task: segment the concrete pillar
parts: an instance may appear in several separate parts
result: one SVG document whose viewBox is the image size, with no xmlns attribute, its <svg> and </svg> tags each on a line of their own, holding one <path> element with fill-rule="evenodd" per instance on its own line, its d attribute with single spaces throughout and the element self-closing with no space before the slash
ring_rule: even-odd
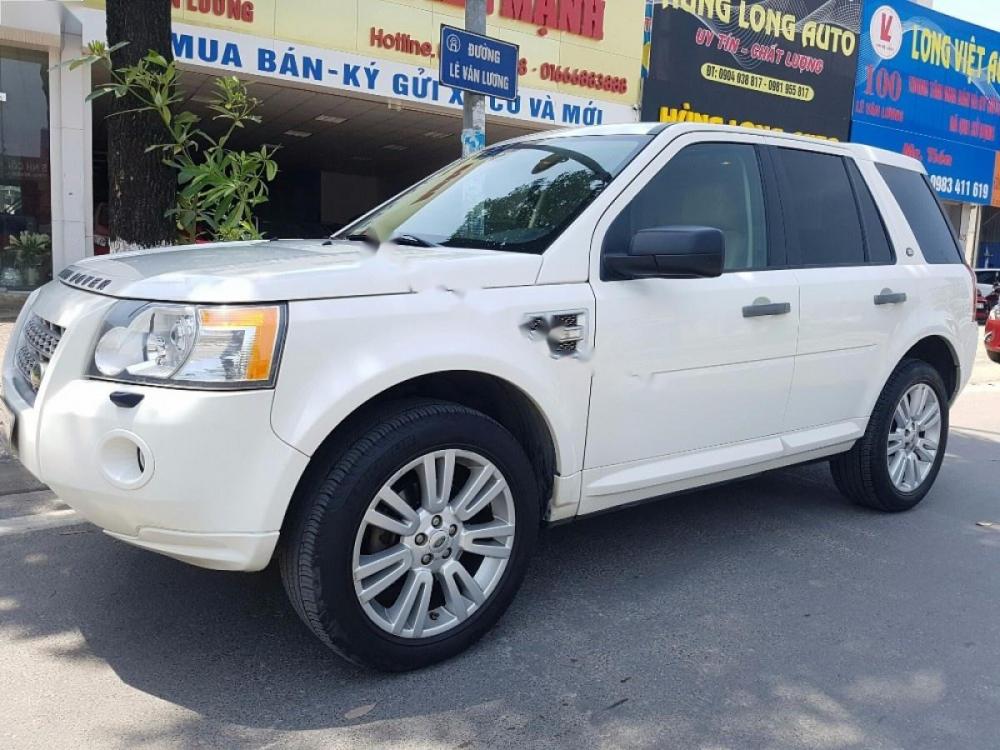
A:
<svg viewBox="0 0 1000 750">
<path fill-rule="evenodd" d="M 966 260 L 972 268 L 976 267 L 979 233 L 983 211 L 980 205 L 963 205 L 962 226 L 959 237 Z"/>
<path fill-rule="evenodd" d="M 50 71 L 50 143 L 52 183 L 53 269 L 56 274 L 69 264 L 92 254 L 93 244 L 92 138 L 91 107 L 85 100 L 91 88 L 90 68 L 85 66 L 70 71 L 64 64 L 83 54 L 82 36 L 64 30 L 61 49 L 50 51 L 50 60 L 53 66 Z"/>
</svg>

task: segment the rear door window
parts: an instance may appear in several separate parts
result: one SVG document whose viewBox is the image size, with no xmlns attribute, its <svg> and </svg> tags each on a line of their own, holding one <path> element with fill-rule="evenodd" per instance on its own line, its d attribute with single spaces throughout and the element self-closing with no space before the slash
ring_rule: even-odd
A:
<svg viewBox="0 0 1000 750">
<path fill-rule="evenodd" d="M 811 266 L 865 265 L 864 237 L 854 194 L 843 159 L 836 155 L 785 148 L 777 148 L 772 151 L 782 190 L 782 203 L 785 217 L 789 260 L 792 265 Z"/>
<path fill-rule="evenodd" d="M 874 264 L 890 264 L 894 262 L 893 248 L 877 205 L 860 171 L 853 160 L 849 159 L 845 162 L 854 188 L 859 210 L 861 215 L 868 261 Z"/>
<path fill-rule="evenodd" d="M 933 189 L 924 174 L 911 170 L 879 163 L 877 168 L 888 185 L 912 230 L 927 264 L 963 263 L 957 240 Z"/>
</svg>

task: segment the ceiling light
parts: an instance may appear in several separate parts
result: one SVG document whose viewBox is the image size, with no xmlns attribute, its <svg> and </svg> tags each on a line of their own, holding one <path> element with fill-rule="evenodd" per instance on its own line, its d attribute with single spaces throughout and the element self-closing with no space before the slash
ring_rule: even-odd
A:
<svg viewBox="0 0 1000 750">
<path fill-rule="evenodd" d="M 339 124 L 345 122 L 347 118 L 337 116 L 333 115 L 320 115 L 315 118 L 315 120 L 327 123 Z"/>
<path fill-rule="evenodd" d="M 313 133 L 306 131 L 291 129 L 284 131 L 284 135 L 286 135 L 298 138 L 306 138 L 311 136 Z"/>
<path fill-rule="evenodd" d="M 398 144 L 387 144 L 381 147 L 386 150 L 397 151 L 402 151 L 407 149 L 407 146 Z"/>
</svg>

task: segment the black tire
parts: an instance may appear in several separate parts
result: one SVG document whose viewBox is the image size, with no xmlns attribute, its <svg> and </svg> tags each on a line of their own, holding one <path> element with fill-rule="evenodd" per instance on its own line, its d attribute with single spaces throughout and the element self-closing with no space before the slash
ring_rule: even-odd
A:
<svg viewBox="0 0 1000 750">
<path fill-rule="evenodd" d="M 884 512 L 898 512 L 912 509 L 924 498 L 934 483 L 946 451 L 949 423 L 948 397 L 941 375 L 925 361 L 909 359 L 900 363 L 887 382 L 875 405 L 865 433 L 849 452 L 833 457 L 830 461 L 831 471 L 835 484 L 840 492 L 857 504 Z M 927 476 L 917 489 L 911 492 L 903 492 L 896 487 L 890 478 L 886 457 L 886 447 L 896 405 L 907 390 L 918 383 L 923 383 L 931 387 L 938 398 L 941 415 L 941 435 L 936 457 Z"/>
<path fill-rule="evenodd" d="M 996 363 L 1000 363 L 1000 351 L 995 351 L 987 350 L 987 355 L 989 359 Z"/>
<path fill-rule="evenodd" d="M 365 430 L 330 461 L 325 477 L 299 500 L 286 526 L 278 560 L 285 589 L 298 615 L 323 643 L 353 663 L 385 671 L 404 671 L 418 668 L 452 657 L 473 644 L 499 620 L 520 586 L 536 541 L 540 523 L 540 493 L 536 476 L 522 446 L 504 427 L 480 412 L 450 402 L 402 402 L 380 413 Z M 516 517 L 516 531 L 508 563 L 498 584 L 484 604 L 456 627 L 436 637 L 404 639 L 382 630 L 365 614 L 354 589 L 352 562 L 356 533 L 369 504 L 384 483 L 409 462 L 430 451 L 448 448 L 470 449 L 490 460 L 503 474 L 512 493 Z"/>
</svg>

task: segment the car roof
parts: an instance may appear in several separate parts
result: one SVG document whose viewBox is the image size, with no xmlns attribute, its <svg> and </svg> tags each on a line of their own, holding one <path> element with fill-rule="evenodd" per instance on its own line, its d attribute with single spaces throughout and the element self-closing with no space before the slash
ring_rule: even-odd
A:
<svg viewBox="0 0 1000 750">
<path fill-rule="evenodd" d="M 585 136 L 622 135 L 646 135 L 655 134 L 670 126 L 668 123 L 642 122 L 618 124 L 576 127 L 539 131 L 510 140 L 519 141 Z"/>
<path fill-rule="evenodd" d="M 857 159 L 893 166 L 924 173 L 925 169 L 920 161 L 899 153 L 862 144 L 831 140 L 770 130 L 765 130 L 735 126 L 697 123 L 674 123 L 640 122 L 620 124 L 591 126 L 543 131 L 513 139 L 508 142 L 522 142 L 543 139 L 614 135 L 658 135 L 666 133 L 663 137 L 673 138 L 686 133 L 709 132 L 743 134 L 761 137 L 776 145 L 802 144 L 812 149 L 819 149 L 841 154 L 848 153 Z"/>
</svg>

